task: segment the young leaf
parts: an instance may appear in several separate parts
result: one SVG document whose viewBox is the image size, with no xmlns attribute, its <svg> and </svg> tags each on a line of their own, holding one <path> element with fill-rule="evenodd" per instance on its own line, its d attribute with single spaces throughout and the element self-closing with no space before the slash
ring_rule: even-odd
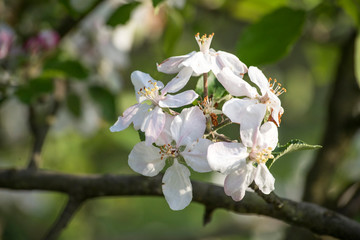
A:
<svg viewBox="0 0 360 240">
<path fill-rule="evenodd" d="M 141 2 L 134 2 L 130 3 L 122 5 L 116 9 L 108 19 L 106 23 L 108 25 L 114 27 L 119 24 L 124 24 L 130 19 L 131 13 L 140 3 Z"/>
<path fill-rule="evenodd" d="M 26 104 L 29 104 L 39 97 L 43 94 L 49 93 L 53 91 L 53 82 L 51 79 L 47 78 L 34 78 L 36 79 L 32 79 L 26 84 L 21 86 L 16 90 L 15 95 L 17 96 L 19 100 Z"/>
<path fill-rule="evenodd" d="M 321 145 L 310 145 L 300 140 L 296 139 L 290 141 L 284 145 L 280 145 L 275 148 L 272 153 L 272 154 L 274 157 L 273 159 L 269 159 L 269 160 L 267 163 L 268 167 L 271 168 L 271 167 L 274 163 L 277 160 L 281 157 L 288 153 L 301 150 L 313 150 L 318 149 L 322 147 Z"/>
<path fill-rule="evenodd" d="M 71 78 L 75 79 L 82 80 L 86 79 L 88 76 L 88 71 L 79 61 L 73 60 L 63 60 L 54 59 L 47 61 L 44 66 L 44 69 L 42 75 L 43 77 L 54 78 L 58 77 Z"/>
<path fill-rule="evenodd" d="M 279 59 L 288 53 L 291 47 L 298 37 L 300 36 L 305 19 L 305 12 L 301 10 L 296 10 L 286 7 L 282 7 L 265 16 L 257 22 L 251 25 L 245 30 L 243 32 L 237 44 L 237 54 L 243 62 L 246 62 L 249 66 L 253 65 L 254 66 L 275 61 Z"/>
</svg>

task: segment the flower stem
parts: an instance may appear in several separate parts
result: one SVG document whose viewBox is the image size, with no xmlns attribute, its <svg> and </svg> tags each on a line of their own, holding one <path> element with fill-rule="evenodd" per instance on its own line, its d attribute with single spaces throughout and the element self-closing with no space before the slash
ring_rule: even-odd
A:
<svg viewBox="0 0 360 240">
<path fill-rule="evenodd" d="M 204 91 L 204 97 L 203 95 L 204 99 L 208 96 L 208 73 L 204 73 L 203 75 Z"/>
</svg>

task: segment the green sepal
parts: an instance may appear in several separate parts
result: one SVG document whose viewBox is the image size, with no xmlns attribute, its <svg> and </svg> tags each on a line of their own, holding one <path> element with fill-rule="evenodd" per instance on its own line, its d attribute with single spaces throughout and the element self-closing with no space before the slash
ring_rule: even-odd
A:
<svg viewBox="0 0 360 240">
<path fill-rule="evenodd" d="M 323 147 L 320 145 L 311 145 L 306 143 L 301 140 L 295 139 L 294 139 L 283 145 L 279 145 L 273 150 L 272 154 L 274 157 L 273 159 L 269 159 L 266 164 L 267 164 L 268 168 L 272 168 L 271 167 L 275 162 L 277 160 L 281 157 L 291 152 L 302 150 L 313 150 L 318 149 Z"/>
</svg>

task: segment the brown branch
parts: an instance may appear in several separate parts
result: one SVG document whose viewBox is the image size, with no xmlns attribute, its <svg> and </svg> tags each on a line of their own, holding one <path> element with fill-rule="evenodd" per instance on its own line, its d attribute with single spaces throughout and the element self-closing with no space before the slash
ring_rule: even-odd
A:
<svg viewBox="0 0 360 240">
<path fill-rule="evenodd" d="M 68 224 L 78 209 L 82 206 L 83 202 L 83 199 L 72 196 L 69 196 L 68 202 L 67 203 L 64 209 L 59 217 L 50 229 L 46 235 L 45 234 L 44 240 L 52 240 L 57 239 L 61 232 Z"/>
<path fill-rule="evenodd" d="M 336 78 L 330 98 L 328 109 L 327 123 L 322 143 L 323 148 L 319 150 L 314 163 L 307 176 L 304 196 L 304 200 L 323 205 L 328 201 L 328 191 L 334 174 L 340 162 L 344 160 L 344 157 L 356 132 L 360 127 L 359 120 L 359 116 L 354 116 L 357 107 L 360 103 L 360 90 L 356 81 L 354 67 L 354 46 L 356 34 L 355 31 L 346 43 L 344 44 Z"/>
<path fill-rule="evenodd" d="M 252 214 L 259 214 L 275 218 L 296 226 L 304 227 L 320 235 L 329 235 L 344 239 L 360 239 L 360 224 L 344 216 L 314 204 L 304 202 L 300 203 L 291 200 L 279 198 L 274 193 L 270 197 L 276 197 L 282 203 L 281 207 L 266 202 L 260 198 L 254 193 L 247 193 L 245 198 L 239 202 L 235 202 L 229 197 L 225 195 L 222 187 L 211 184 L 193 181 L 193 200 L 204 205 L 209 209 L 215 209 L 220 208 L 229 210 L 237 213 Z M 85 176 L 73 175 L 52 172 L 21 170 L 12 169 L 8 170 L 0 170 L 0 188 L 19 190 L 38 190 L 62 192 L 71 196 L 81 196 L 83 200 L 87 199 L 105 196 L 162 196 L 161 185 L 161 176 L 150 178 L 139 176 L 99 175 L 89 175 Z"/>
</svg>

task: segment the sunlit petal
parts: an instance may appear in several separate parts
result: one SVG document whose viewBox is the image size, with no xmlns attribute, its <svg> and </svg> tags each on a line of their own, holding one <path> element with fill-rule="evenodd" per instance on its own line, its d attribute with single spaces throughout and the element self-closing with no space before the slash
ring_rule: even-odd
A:
<svg viewBox="0 0 360 240">
<path fill-rule="evenodd" d="M 169 205 L 172 210 L 181 210 L 185 208 L 185 207 L 189 205 L 192 199 L 192 188 L 190 180 L 190 172 L 187 167 L 181 164 L 175 159 L 174 164 L 167 169 L 162 180 L 163 183 L 162 188 L 165 198 Z"/>
</svg>

